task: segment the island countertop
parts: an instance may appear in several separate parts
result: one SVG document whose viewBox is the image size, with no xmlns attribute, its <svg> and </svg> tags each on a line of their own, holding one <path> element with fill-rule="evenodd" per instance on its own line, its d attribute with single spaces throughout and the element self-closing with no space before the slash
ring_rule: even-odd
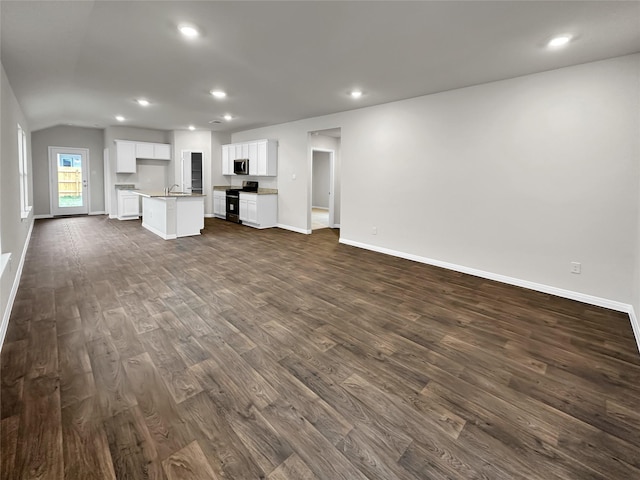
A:
<svg viewBox="0 0 640 480">
<path fill-rule="evenodd" d="M 195 193 L 175 192 L 167 194 L 162 191 L 132 190 L 132 192 L 144 197 L 151 198 L 176 198 L 203 197 L 206 195 Z"/>
</svg>

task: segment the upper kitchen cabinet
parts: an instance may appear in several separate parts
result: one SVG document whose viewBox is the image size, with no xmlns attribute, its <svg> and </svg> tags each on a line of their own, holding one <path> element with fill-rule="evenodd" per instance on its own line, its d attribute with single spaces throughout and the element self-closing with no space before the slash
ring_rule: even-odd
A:
<svg viewBox="0 0 640 480">
<path fill-rule="evenodd" d="M 136 173 L 136 143 L 134 142 L 116 140 L 116 173 Z"/>
<path fill-rule="evenodd" d="M 161 144 L 145 142 L 140 142 L 120 140 L 115 140 L 116 146 L 116 173 L 136 173 L 136 159 L 171 160 L 171 144 Z"/>
<path fill-rule="evenodd" d="M 154 143 L 146 143 L 138 142 L 134 145 L 136 145 L 136 158 L 151 159 L 155 158 L 154 153 Z"/>
<path fill-rule="evenodd" d="M 235 147 L 229 144 L 222 146 L 222 175 L 233 175 L 233 158 L 232 158 L 235 154 Z"/>
<path fill-rule="evenodd" d="M 233 160 L 238 159 L 249 159 L 249 175 L 256 176 L 277 176 L 277 152 L 278 144 L 276 140 L 261 139 L 263 140 L 224 145 L 222 147 L 222 171 L 223 175 L 233 175 Z"/>
<path fill-rule="evenodd" d="M 162 144 L 143 142 L 136 142 L 136 157 L 142 159 L 171 160 L 171 145 L 167 144 Z"/>
<path fill-rule="evenodd" d="M 154 158 L 161 160 L 171 160 L 171 144 L 153 144 L 154 148 Z"/>
</svg>

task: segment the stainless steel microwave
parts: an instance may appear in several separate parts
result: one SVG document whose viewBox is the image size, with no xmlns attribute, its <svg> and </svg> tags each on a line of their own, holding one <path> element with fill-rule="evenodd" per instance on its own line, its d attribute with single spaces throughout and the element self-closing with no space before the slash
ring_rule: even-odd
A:
<svg viewBox="0 0 640 480">
<path fill-rule="evenodd" d="M 249 173 L 249 159 L 235 159 L 234 161 L 233 159 L 234 165 L 234 174 L 239 175 L 248 175 Z"/>
</svg>

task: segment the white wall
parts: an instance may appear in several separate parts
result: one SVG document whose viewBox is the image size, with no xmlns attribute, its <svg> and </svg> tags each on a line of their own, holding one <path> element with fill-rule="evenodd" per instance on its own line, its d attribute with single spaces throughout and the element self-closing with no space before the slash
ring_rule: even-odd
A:
<svg viewBox="0 0 640 480">
<path fill-rule="evenodd" d="M 170 183 L 181 184 L 182 166 L 182 151 L 185 150 L 203 152 L 203 192 L 206 196 L 205 203 L 205 215 L 213 215 L 212 190 L 212 165 L 211 160 L 212 156 L 211 131 L 195 131 L 181 130 L 172 132 L 173 154 L 175 161 L 173 173 L 173 179 Z"/>
<path fill-rule="evenodd" d="M 0 189 L 0 240 L 2 254 L 11 253 L 11 261 L 3 273 L 0 283 L 0 343 L 4 338 L 11 307 L 19 282 L 19 273 L 25 250 L 33 223 L 33 210 L 27 219 L 21 219 L 21 210 L 18 161 L 18 148 L 17 125 L 20 124 L 27 134 L 27 148 L 29 163 L 29 171 L 33 171 L 31 151 L 31 136 L 29 125 L 9 83 L 3 65 L 0 77 L 0 98 L 1 110 L 0 133 L 0 167 L 2 183 Z M 33 203 L 33 188 L 32 183 L 29 188 L 31 206 Z"/>
<path fill-rule="evenodd" d="M 85 148 L 89 149 L 89 189 L 90 193 L 89 206 L 89 213 L 103 213 L 105 209 L 104 202 L 104 164 L 103 160 L 104 134 L 102 129 L 76 127 L 72 126 L 58 126 L 33 132 L 32 138 L 34 197 L 34 215 L 50 215 L 49 155 L 48 146 Z"/>
<path fill-rule="evenodd" d="M 279 139 L 279 223 L 303 230 L 307 222 L 309 175 L 307 132 L 341 126 L 342 184 L 341 239 L 435 260 L 624 303 L 637 302 L 638 198 L 639 137 L 638 96 L 640 55 L 636 54 L 342 113 L 233 134 L 233 142 L 261 138 Z M 569 274 L 570 261 L 582 262 L 582 275 Z M 372 226 L 377 226 L 378 234 L 372 235 Z"/>
<path fill-rule="evenodd" d="M 329 208 L 330 176 L 330 164 L 331 156 L 329 152 L 317 151 L 313 151 L 312 182 L 312 207 Z"/>
</svg>

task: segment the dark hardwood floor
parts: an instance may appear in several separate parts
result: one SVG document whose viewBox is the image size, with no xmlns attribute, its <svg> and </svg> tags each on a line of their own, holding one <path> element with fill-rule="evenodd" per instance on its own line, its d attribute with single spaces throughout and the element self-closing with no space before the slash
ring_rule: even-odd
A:
<svg viewBox="0 0 640 480">
<path fill-rule="evenodd" d="M 277 229 L 257 230 L 208 218 L 204 236 L 165 241 L 141 228 L 140 222 L 86 217 L 36 221 L 1 358 L 1 479 L 199 479 L 273 480 L 452 479 L 640 479 L 640 361 L 627 315 L 338 244 L 337 232 L 325 229 L 306 236 Z"/>
</svg>

